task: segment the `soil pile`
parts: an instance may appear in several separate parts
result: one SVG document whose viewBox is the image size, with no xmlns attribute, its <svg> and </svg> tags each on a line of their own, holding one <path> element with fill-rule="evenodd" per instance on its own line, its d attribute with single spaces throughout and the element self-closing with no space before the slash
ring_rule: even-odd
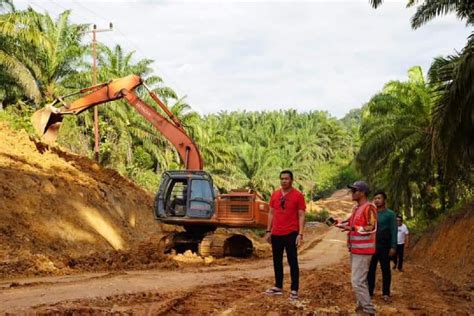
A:
<svg viewBox="0 0 474 316">
<path fill-rule="evenodd" d="M 470 288 L 472 290 L 474 287 L 474 252 L 472 249 L 472 244 L 474 240 L 474 200 L 463 207 L 459 212 L 445 220 L 423 236 L 409 252 L 409 257 L 417 263 L 434 272 L 439 276 L 450 280 L 459 286 Z"/>
<path fill-rule="evenodd" d="M 103 168 L 89 159 L 61 151 L 55 147 L 49 148 L 43 144 L 32 141 L 24 131 L 13 131 L 4 123 L 0 123 L 0 277 L 20 275 L 65 273 L 70 268 L 78 267 L 92 258 L 106 262 L 110 266 L 125 260 L 122 255 L 131 249 L 138 250 L 148 258 L 143 261 L 159 260 L 153 252 L 143 250 L 157 245 L 151 241 L 158 239 L 153 236 L 160 232 L 161 227 L 152 216 L 153 196 L 112 170 Z M 118 253 L 119 259 L 113 259 Z"/>
<path fill-rule="evenodd" d="M 315 202 L 312 201 L 307 204 L 307 210 L 312 213 L 315 212 L 320 212 L 326 210 L 329 214 L 331 216 L 335 218 L 343 219 L 343 220 L 348 218 L 355 204 L 352 200 L 351 193 L 349 189 L 343 189 L 336 191 L 328 198 L 322 199 Z"/>
</svg>

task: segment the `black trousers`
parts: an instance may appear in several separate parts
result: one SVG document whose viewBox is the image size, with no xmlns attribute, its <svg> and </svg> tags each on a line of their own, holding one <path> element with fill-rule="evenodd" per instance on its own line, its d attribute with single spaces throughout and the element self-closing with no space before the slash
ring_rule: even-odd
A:
<svg viewBox="0 0 474 316">
<path fill-rule="evenodd" d="M 286 249 L 287 259 L 290 267 L 291 283 L 291 290 L 298 291 L 299 287 L 299 268 L 298 264 L 297 255 L 296 239 L 298 235 L 298 232 L 293 232 L 289 234 L 281 236 L 273 235 L 271 236 L 271 240 L 273 257 L 273 261 L 275 277 L 275 287 L 282 288 L 283 284 L 283 253 Z"/>
<path fill-rule="evenodd" d="M 382 273 L 382 294 L 385 295 L 390 296 L 391 277 L 390 262 L 390 258 L 389 254 L 390 248 L 377 248 L 376 251 L 371 260 L 367 277 L 369 289 L 369 294 L 373 297 L 375 287 L 376 271 L 378 263 L 380 262 Z"/>
<path fill-rule="evenodd" d="M 400 272 L 403 268 L 404 249 L 404 244 L 401 244 L 397 245 L 397 253 L 394 259 L 395 268 L 397 268 Z"/>
</svg>

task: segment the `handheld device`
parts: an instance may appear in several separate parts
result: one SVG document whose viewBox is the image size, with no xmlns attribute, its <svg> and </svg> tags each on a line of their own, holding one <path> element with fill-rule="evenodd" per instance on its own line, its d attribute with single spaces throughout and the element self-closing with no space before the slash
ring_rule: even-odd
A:
<svg viewBox="0 0 474 316">
<path fill-rule="evenodd" d="M 325 222 L 328 226 L 332 226 L 338 223 L 339 222 L 332 217 L 328 217 L 330 218 L 327 218 Z"/>
</svg>

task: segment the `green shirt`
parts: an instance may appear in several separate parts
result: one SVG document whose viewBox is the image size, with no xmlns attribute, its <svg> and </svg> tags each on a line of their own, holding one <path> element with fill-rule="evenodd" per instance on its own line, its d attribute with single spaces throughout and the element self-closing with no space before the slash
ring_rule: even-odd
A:
<svg viewBox="0 0 474 316">
<path fill-rule="evenodd" d="M 397 229 L 396 214 L 392 210 L 388 209 L 384 209 L 383 211 L 377 211 L 377 222 L 376 245 L 377 248 L 392 248 L 396 249 L 397 243 Z"/>
</svg>

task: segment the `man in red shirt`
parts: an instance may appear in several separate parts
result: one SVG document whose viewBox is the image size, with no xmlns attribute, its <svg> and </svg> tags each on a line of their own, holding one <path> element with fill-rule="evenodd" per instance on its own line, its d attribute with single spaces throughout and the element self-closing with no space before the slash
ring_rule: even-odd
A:
<svg viewBox="0 0 474 316">
<path fill-rule="evenodd" d="M 297 256 L 297 247 L 303 242 L 303 231 L 306 207 L 304 197 L 302 193 L 292 187 L 293 177 L 293 173 L 289 170 L 285 170 L 280 173 L 280 180 L 281 188 L 273 192 L 270 201 L 270 209 L 268 217 L 268 223 L 266 235 L 266 240 L 272 245 L 273 261 L 275 277 L 275 286 L 264 292 L 269 295 L 281 295 L 283 283 L 283 253 L 286 249 L 287 259 L 290 267 L 291 283 L 290 299 L 298 299 L 299 279 L 299 270 Z"/>
</svg>

